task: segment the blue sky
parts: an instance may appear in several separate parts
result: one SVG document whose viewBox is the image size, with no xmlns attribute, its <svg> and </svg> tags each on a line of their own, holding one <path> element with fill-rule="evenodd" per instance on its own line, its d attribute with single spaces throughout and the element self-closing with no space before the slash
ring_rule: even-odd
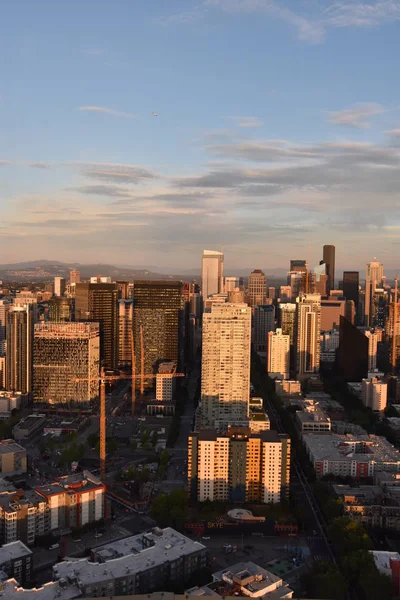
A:
<svg viewBox="0 0 400 600">
<path fill-rule="evenodd" d="M 361 268 L 375 255 L 389 268 L 398 268 L 400 236 L 400 82 L 397 71 L 400 46 L 400 0 L 331 1 L 327 0 L 89 0 L 3 0 L 0 27 L 0 248 L 3 262 L 36 258 L 186 268 L 197 267 L 202 249 L 224 246 L 227 267 L 286 267 L 291 257 L 306 257 L 310 243 L 311 261 L 319 261 L 322 243 L 335 243 L 339 268 Z"/>
</svg>

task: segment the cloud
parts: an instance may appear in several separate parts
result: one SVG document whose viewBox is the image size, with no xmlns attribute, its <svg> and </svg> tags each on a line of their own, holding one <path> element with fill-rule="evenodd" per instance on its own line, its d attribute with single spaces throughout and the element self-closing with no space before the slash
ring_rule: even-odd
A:
<svg viewBox="0 0 400 600">
<path fill-rule="evenodd" d="M 84 162 L 82 163 L 73 163 L 76 169 L 85 177 L 102 181 L 110 181 L 116 183 L 121 183 L 138 184 L 160 177 L 148 169 L 144 167 L 136 165 L 112 163 L 96 163 Z"/>
<path fill-rule="evenodd" d="M 90 56 L 101 56 L 105 54 L 105 50 L 104 50 L 100 48 L 90 48 L 83 51 L 84 53 Z"/>
<path fill-rule="evenodd" d="M 77 109 L 80 111 L 85 112 L 101 113 L 114 116 L 123 118 L 132 119 L 137 118 L 136 115 L 129 113 L 118 111 L 111 108 L 99 106 L 81 106 Z"/>
<path fill-rule="evenodd" d="M 0 167 L 5 166 L 11 165 L 12 163 L 11 161 L 7 160 L 0 160 Z"/>
<path fill-rule="evenodd" d="M 32 168 L 41 169 L 47 169 L 51 167 L 50 163 L 45 162 L 41 161 L 34 161 L 27 164 Z"/>
<path fill-rule="evenodd" d="M 387 135 L 397 138 L 398 136 L 400 139 L 400 129 L 393 129 L 388 131 L 387 130 Z"/>
<path fill-rule="evenodd" d="M 396 0 L 381 0 L 369 2 L 335 2 L 328 7 L 324 13 L 324 19 L 327 25 L 340 28 L 355 27 L 369 28 L 377 26 L 387 22 L 400 20 L 400 2 Z"/>
<path fill-rule="evenodd" d="M 365 103 L 363 104 L 357 104 L 351 107 L 337 111 L 331 111 L 329 114 L 329 121 L 336 125 L 345 126 L 355 128 L 368 128 L 370 125 L 370 119 L 375 116 L 387 111 L 384 107 L 376 103 Z"/>
<path fill-rule="evenodd" d="M 255 128 L 260 127 L 264 124 L 260 118 L 252 116 L 230 116 L 225 118 L 234 121 L 237 126 L 241 128 Z"/>
</svg>

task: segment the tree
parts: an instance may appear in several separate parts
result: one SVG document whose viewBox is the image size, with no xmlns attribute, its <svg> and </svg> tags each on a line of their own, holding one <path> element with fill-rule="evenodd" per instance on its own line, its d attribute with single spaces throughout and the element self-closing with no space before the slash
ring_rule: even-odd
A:
<svg viewBox="0 0 400 600">
<path fill-rule="evenodd" d="M 335 545 L 340 555 L 347 555 L 358 550 L 369 550 L 372 546 L 370 538 L 362 526 L 346 517 L 340 517 L 333 520 L 333 521 L 328 528 L 328 536 Z"/>
<path fill-rule="evenodd" d="M 118 448 L 118 443 L 116 439 L 114 438 L 110 438 L 112 439 L 107 440 L 107 450 L 110 452 L 115 452 Z"/>
<path fill-rule="evenodd" d="M 130 447 L 133 451 L 137 449 L 137 445 L 138 445 L 136 440 L 131 440 L 130 445 Z"/>
<path fill-rule="evenodd" d="M 99 441 L 99 436 L 98 434 L 93 432 L 94 433 L 90 433 L 87 438 L 87 442 L 90 448 L 95 448 Z"/>
<path fill-rule="evenodd" d="M 307 589 L 308 595 L 314 598 L 334 600 L 344 600 L 347 592 L 347 586 L 344 578 L 336 566 L 327 562 L 321 561 L 315 563 L 311 572 L 302 579 Z"/>
</svg>

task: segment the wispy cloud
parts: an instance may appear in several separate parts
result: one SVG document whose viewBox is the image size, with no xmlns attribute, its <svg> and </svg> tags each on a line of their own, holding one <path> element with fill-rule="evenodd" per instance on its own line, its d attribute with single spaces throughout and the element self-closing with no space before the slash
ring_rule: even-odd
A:
<svg viewBox="0 0 400 600">
<path fill-rule="evenodd" d="M 102 56 L 105 54 L 105 50 L 100 48 L 90 48 L 83 50 L 83 53 L 89 56 Z"/>
<path fill-rule="evenodd" d="M 397 0 L 377 0 L 379 1 L 359 2 L 335 2 L 324 11 L 324 17 L 326 24 L 335 27 L 343 28 L 350 27 L 374 27 L 382 24 L 386 22 L 400 20 L 400 2 Z"/>
<path fill-rule="evenodd" d="M 386 132 L 387 134 L 388 135 L 392 137 L 399 137 L 400 139 L 400 128 L 396 129 L 393 129 Z"/>
<path fill-rule="evenodd" d="M 136 118 L 135 114 L 118 111 L 114 109 L 106 107 L 98 106 L 80 106 L 78 110 L 84 112 L 101 113 L 118 117 L 132 119 Z"/>
<path fill-rule="evenodd" d="M 263 122 L 260 118 L 253 116 L 230 116 L 225 118 L 234 121 L 237 126 L 243 128 L 255 128 L 263 126 Z"/>
<path fill-rule="evenodd" d="M 371 118 L 382 113 L 387 112 L 385 108 L 379 104 L 375 103 L 365 103 L 363 104 L 357 104 L 351 107 L 337 111 L 331 111 L 329 114 L 329 121 L 336 125 L 345 126 L 355 128 L 369 128 Z"/>
</svg>

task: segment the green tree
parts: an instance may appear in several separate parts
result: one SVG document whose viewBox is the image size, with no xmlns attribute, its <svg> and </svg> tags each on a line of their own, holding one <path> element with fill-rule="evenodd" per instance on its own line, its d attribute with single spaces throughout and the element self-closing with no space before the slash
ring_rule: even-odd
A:
<svg viewBox="0 0 400 600">
<path fill-rule="evenodd" d="M 313 598 L 336 600 L 344 600 L 347 592 L 347 587 L 345 579 L 336 566 L 327 562 L 320 561 L 315 563 L 311 572 L 302 579 L 307 589 L 308 595 Z"/>
<path fill-rule="evenodd" d="M 118 448 L 118 443 L 116 439 L 114 438 L 112 438 L 107 440 L 107 450 L 110 452 L 115 452 Z"/>
<path fill-rule="evenodd" d="M 88 435 L 87 440 L 89 447 L 94 448 L 96 447 L 99 441 L 99 436 L 98 434 L 93 432 Z"/>
<path fill-rule="evenodd" d="M 340 517 L 333 520 L 333 521 L 328 528 L 328 536 L 335 545 L 340 555 L 347 555 L 358 550 L 369 550 L 372 546 L 370 538 L 362 526 L 346 517 Z"/>
</svg>

